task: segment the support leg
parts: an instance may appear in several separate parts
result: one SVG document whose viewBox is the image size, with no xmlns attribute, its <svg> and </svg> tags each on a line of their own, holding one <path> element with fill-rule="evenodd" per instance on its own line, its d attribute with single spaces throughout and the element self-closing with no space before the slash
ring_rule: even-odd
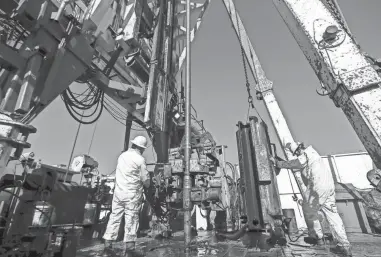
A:
<svg viewBox="0 0 381 257">
<path fill-rule="evenodd" d="M 106 231 L 103 237 L 103 239 L 107 240 L 108 241 L 116 241 L 118 236 L 119 229 L 124 212 L 124 208 L 123 204 L 119 201 L 114 197 L 112 204 L 112 210 L 107 226 Z"/>
<path fill-rule="evenodd" d="M 305 201 L 302 206 L 303 212 L 305 216 L 305 220 L 308 228 L 308 231 L 309 237 L 320 239 L 324 238 L 323 237 L 323 233 L 321 225 L 319 219 L 318 214 L 319 208 L 319 204 L 313 205 L 310 204 Z"/>
<path fill-rule="evenodd" d="M 330 227 L 333 237 L 339 246 L 344 247 L 348 247 L 350 246 L 350 242 L 348 240 L 344 225 L 342 220 L 338 212 L 334 195 L 332 195 L 324 204 L 321 209 L 330 226 Z"/>
</svg>

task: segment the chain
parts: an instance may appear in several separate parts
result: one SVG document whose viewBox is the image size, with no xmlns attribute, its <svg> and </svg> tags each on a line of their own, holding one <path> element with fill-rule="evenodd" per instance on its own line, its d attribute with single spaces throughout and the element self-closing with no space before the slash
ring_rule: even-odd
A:
<svg viewBox="0 0 381 257">
<path fill-rule="evenodd" d="M 239 24 L 238 15 L 236 14 L 237 29 L 238 39 L 240 44 L 241 50 L 242 60 L 244 71 L 246 83 L 246 87 L 248 95 L 248 100 L 249 106 L 254 109 L 253 98 L 251 94 L 250 85 L 247 72 L 247 69 L 245 55 L 241 37 L 240 28 Z M 234 27 L 234 24 L 233 25 Z"/>
<path fill-rule="evenodd" d="M 325 4 L 326 6 L 337 21 L 342 27 L 343 29 L 353 41 L 357 46 L 359 49 L 360 47 L 357 43 L 357 42 L 349 30 L 349 29 L 344 19 L 338 9 L 338 5 L 337 7 L 333 0 L 323 0 L 323 5 L 325 1 Z"/>
</svg>

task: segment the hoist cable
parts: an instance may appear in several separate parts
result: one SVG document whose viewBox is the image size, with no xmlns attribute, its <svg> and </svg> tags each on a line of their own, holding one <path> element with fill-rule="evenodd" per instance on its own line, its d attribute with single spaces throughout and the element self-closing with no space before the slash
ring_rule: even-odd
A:
<svg viewBox="0 0 381 257">
<path fill-rule="evenodd" d="M 95 124 L 91 140 L 89 145 L 88 152 L 87 154 L 90 155 L 90 153 L 92 146 L 94 138 L 98 123 L 99 120 L 98 119 L 95 123 Z"/>
<path fill-rule="evenodd" d="M 261 120 L 263 121 L 263 119 L 260 114 L 256 107 L 255 107 L 253 102 L 253 98 L 251 94 L 250 85 L 248 76 L 247 71 L 246 61 L 244 48 L 242 43 L 242 39 L 240 29 L 240 25 L 237 12 L 236 10 L 235 17 L 236 15 L 237 30 L 237 34 L 240 45 L 241 50 L 242 62 L 244 70 L 245 78 L 246 82 L 246 86 L 248 94 L 248 101 L 249 105 L 247 113 L 247 121 L 249 121 L 250 109 L 251 108 L 255 110 Z M 289 171 L 288 172 L 290 182 L 294 196 L 295 198 L 296 194 L 294 189 Z M 298 204 L 298 208 L 300 215 L 301 213 L 300 209 Z M 232 20 L 231 21 L 234 29 L 234 24 Z M 260 84 L 259 80 L 255 82 Z M 232 14 L 230 11 L 230 16 L 231 18 Z"/>
<path fill-rule="evenodd" d="M 238 38 L 240 45 L 241 50 L 242 62 L 244 70 L 245 79 L 247 92 L 248 94 L 248 102 L 250 106 L 254 109 L 253 98 L 251 95 L 250 85 L 248 76 L 247 71 L 246 61 L 245 54 L 243 46 L 242 41 L 240 30 L 239 22 L 237 13 L 234 14 L 236 14 L 237 30 Z M 234 24 L 233 25 L 234 27 Z"/>
<path fill-rule="evenodd" d="M 258 116 L 263 122 L 263 118 L 262 118 L 254 104 L 252 95 L 251 94 L 250 84 L 248 75 L 247 70 L 246 60 L 246 56 L 242 41 L 239 19 L 238 18 L 238 13 L 236 9 L 235 14 L 237 26 L 236 32 L 237 30 L 237 35 L 239 42 L 241 50 L 242 62 L 244 70 L 245 80 L 246 84 L 246 88 L 248 95 L 248 102 L 249 106 L 247 116 L 247 121 L 249 120 L 250 110 L 250 108 L 254 109 L 258 115 Z M 232 16 L 232 12 L 230 10 L 229 15 L 231 18 L 230 20 L 232 24 L 232 25 L 234 29 L 234 24 Z M 260 82 L 255 79 L 257 78 L 254 78 L 257 84 L 258 83 Z M 256 72 L 255 70 L 252 72 Z"/>
<path fill-rule="evenodd" d="M 287 173 L 289 178 L 289 180 L 291 187 L 293 195 L 293 199 L 296 203 L 298 201 L 296 192 L 295 191 L 292 180 L 290 173 L 290 171 L 291 170 L 287 169 Z M 301 212 L 299 204 L 297 203 L 298 210 L 301 217 L 302 217 L 302 212 Z"/>
<path fill-rule="evenodd" d="M 344 30 L 349 36 L 357 46 L 359 49 L 360 47 L 357 41 L 354 37 L 349 28 L 344 16 L 341 11 L 338 2 L 337 4 L 337 0 L 324 0 L 323 3 L 323 5 L 325 1 L 326 8 L 327 7 L 338 23 L 342 26 Z"/>
</svg>

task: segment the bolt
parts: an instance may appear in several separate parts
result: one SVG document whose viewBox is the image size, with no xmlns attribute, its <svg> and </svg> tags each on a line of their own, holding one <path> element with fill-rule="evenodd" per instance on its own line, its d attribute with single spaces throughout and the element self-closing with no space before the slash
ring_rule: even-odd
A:
<svg viewBox="0 0 381 257">
<path fill-rule="evenodd" d="M 334 25 L 331 25 L 327 27 L 323 35 L 323 37 L 324 41 L 329 42 L 335 40 L 336 37 L 339 31 L 338 27 Z"/>
</svg>

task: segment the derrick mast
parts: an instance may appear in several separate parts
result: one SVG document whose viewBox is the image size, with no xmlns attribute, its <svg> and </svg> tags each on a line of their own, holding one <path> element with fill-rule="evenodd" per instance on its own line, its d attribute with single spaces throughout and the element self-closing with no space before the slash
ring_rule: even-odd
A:
<svg viewBox="0 0 381 257">
<path fill-rule="evenodd" d="M 297 42 L 317 76 L 324 86 L 329 96 L 337 107 L 341 108 L 377 167 L 381 169 L 381 90 L 380 86 L 381 80 L 377 63 L 373 58 L 363 52 L 348 29 L 337 5 L 336 1 L 328 0 L 323 1 L 317 0 L 272 0 L 275 6 Z"/>
</svg>

